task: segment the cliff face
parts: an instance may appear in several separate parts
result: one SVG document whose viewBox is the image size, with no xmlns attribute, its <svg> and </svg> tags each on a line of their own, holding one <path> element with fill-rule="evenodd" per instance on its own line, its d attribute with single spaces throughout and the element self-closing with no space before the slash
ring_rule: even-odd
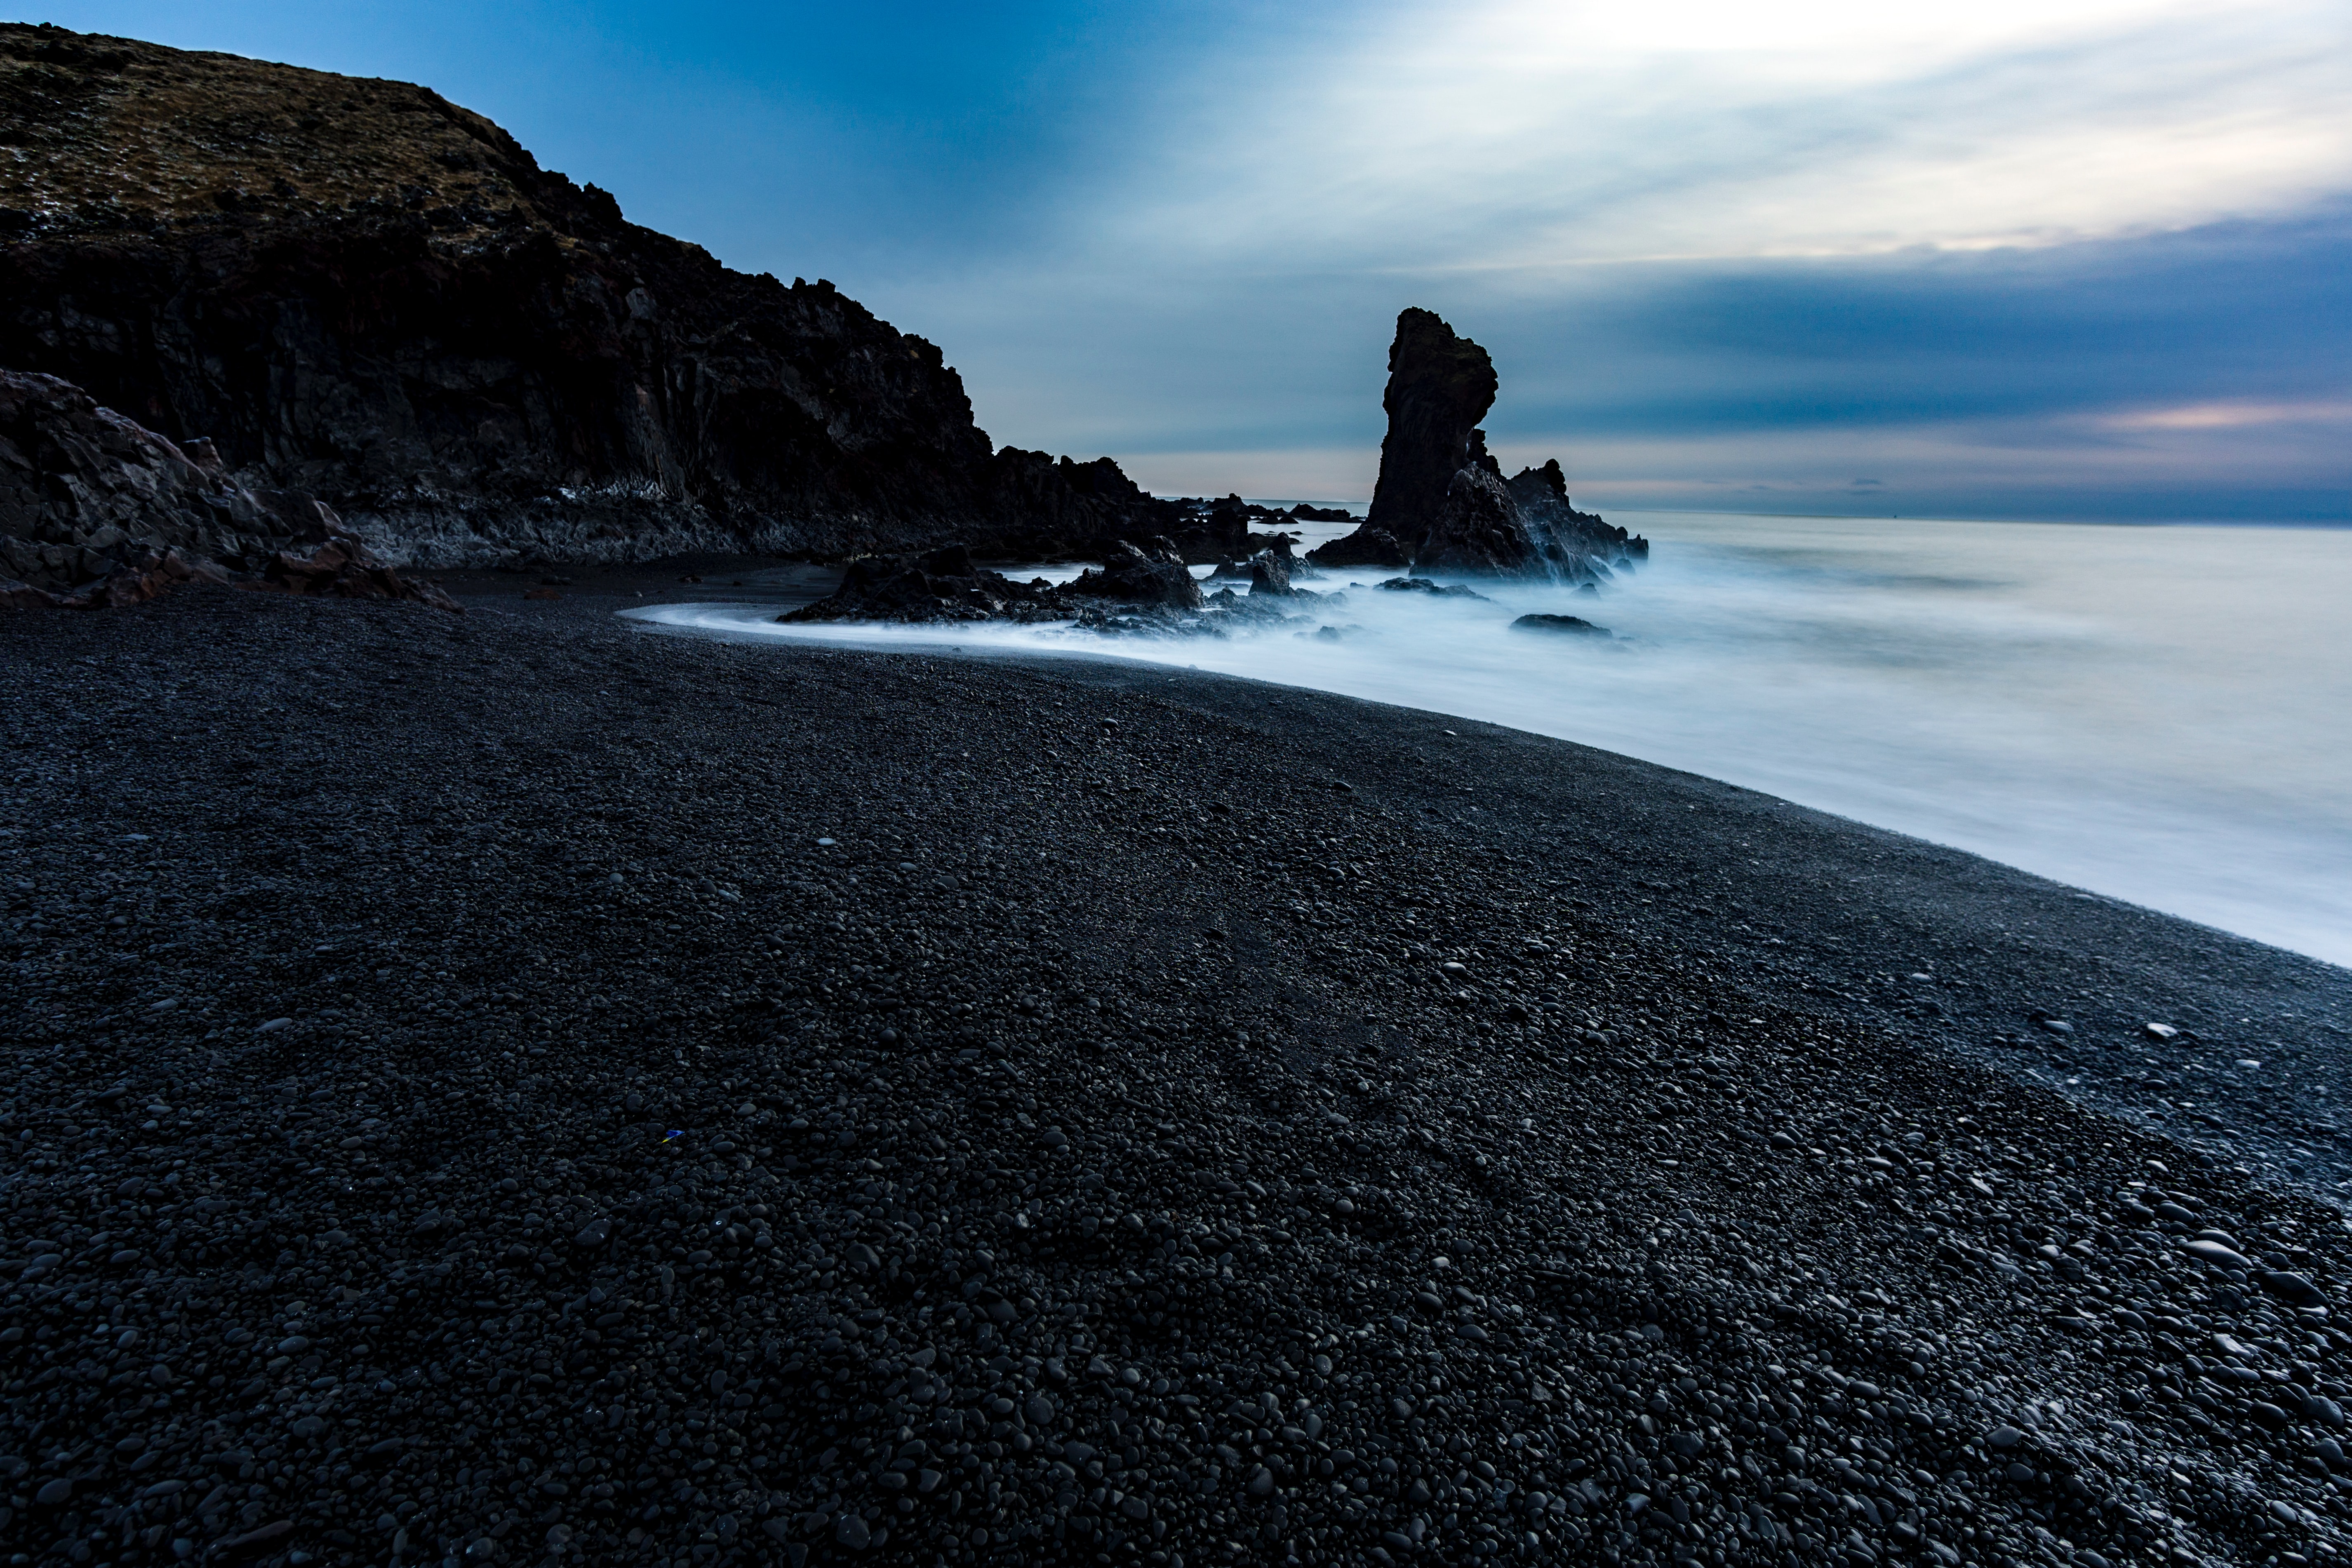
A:
<svg viewBox="0 0 2352 1568">
<path fill-rule="evenodd" d="M 734 273 L 701 249 L 625 222 L 611 195 L 545 170 L 499 126 L 425 89 L 25 25 L 0 27 L 0 365 L 58 375 L 173 442 L 209 437 L 236 482 L 316 495 L 394 559 L 454 565 L 509 558 L 627 559 L 692 548 L 843 553 L 967 540 L 1132 537 L 1167 531 L 1171 520 L 1107 459 L 1084 466 L 992 447 L 937 346 L 886 324 L 831 285 Z"/>
<path fill-rule="evenodd" d="M 1487 352 L 1428 310 L 1408 308 L 1399 317 L 1383 401 L 1389 422 L 1374 498 L 1360 529 L 1312 552 L 1309 559 L 1325 566 L 1396 566 L 1535 575 L 1589 581 L 1606 575 L 1611 565 L 1647 556 L 1647 542 L 1570 504 L 1563 473 L 1556 458 L 1505 479 L 1478 425 L 1494 404 L 1499 383 Z"/>
</svg>

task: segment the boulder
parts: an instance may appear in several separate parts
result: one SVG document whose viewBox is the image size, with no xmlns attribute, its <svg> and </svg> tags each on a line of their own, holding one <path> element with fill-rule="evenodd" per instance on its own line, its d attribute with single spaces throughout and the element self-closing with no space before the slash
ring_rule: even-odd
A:
<svg viewBox="0 0 2352 1568">
<path fill-rule="evenodd" d="M 1486 595 L 1477 593 L 1464 584 L 1441 585 L 1431 579 L 1409 576 L 1387 579 L 1377 585 L 1381 589 L 1392 592 L 1419 593 L 1435 596 L 1463 598 L 1483 602 L 1490 602 Z"/>
<path fill-rule="evenodd" d="M 436 585 L 404 580 L 394 567 L 373 556 L 361 541 L 349 535 L 337 535 L 307 554 L 285 552 L 274 555 L 263 570 L 261 582 L 246 585 L 309 595 L 388 600 L 410 600 L 460 614 L 458 604 Z"/>
<path fill-rule="evenodd" d="M 1286 553 L 1267 550 L 1255 554 L 1251 561 L 1251 592 L 1252 595 L 1293 596 L 1299 592 L 1292 584 L 1292 560 Z"/>
<path fill-rule="evenodd" d="M 1042 583 L 1020 584 L 975 564 L 968 548 L 959 542 L 920 554 L 871 557 L 854 563 L 832 595 L 776 617 L 784 623 L 817 623 L 850 620 L 913 624 L 1049 619 L 1066 614 Z"/>
<path fill-rule="evenodd" d="M 1613 637 L 1609 629 L 1572 616 L 1551 614 L 1530 614 L 1522 616 L 1511 623 L 1510 629 L 1517 631 L 1604 637 Z"/>
<path fill-rule="evenodd" d="M 1106 552 L 1102 569 L 1088 572 L 1058 592 L 1061 596 L 1104 599 L 1185 609 L 1199 609 L 1203 604 L 1202 590 L 1172 542 L 1161 539 L 1149 551 L 1127 542 L 1118 542 Z"/>
<path fill-rule="evenodd" d="M 1339 539 L 1328 542 L 1308 553 L 1307 559 L 1317 565 L 1330 568 L 1366 566 L 1394 568 L 1411 565 L 1411 558 L 1403 543 L 1388 531 L 1367 524 Z"/>
</svg>

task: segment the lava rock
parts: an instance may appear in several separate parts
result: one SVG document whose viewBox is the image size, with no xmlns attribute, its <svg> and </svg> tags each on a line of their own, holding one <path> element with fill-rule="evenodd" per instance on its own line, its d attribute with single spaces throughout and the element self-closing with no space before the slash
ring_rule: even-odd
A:
<svg viewBox="0 0 2352 1568">
<path fill-rule="evenodd" d="M 1202 589 L 1171 543 L 1162 541 L 1151 551 L 1120 541 L 1106 551 L 1102 568 L 1087 573 L 1057 592 L 1061 597 L 1110 599 L 1130 604 L 1195 611 L 1203 605 Z"/>
<path fill-rule="evenodd" d="M 1506 481 L 1478 425 L 1493 404 L 1499 384 L 1487 352 L 1428 310 L 1410 307 L 1399 316 L 1383 400 L 1389 421 L 1373 500 L 1357 531 L 1313 551 L 1307 559 L 1321 566 L 1395 565 L 1545 577 L 1586 584 L 1607 574 L 1608 561 L 1624 564 L 1647 556 L 1647 542 L 1569 504 L 1564 474 L 1555 459 Z"/>
<path fill-rule="evenodd" d="M 1609 629 L 1572 616 L 1551 614 L 1528 614 L 1516 618 L 1510 625 L 1511 630 L 1576 636 L 1609 637 L 1613 635 Z"/>
</svg>

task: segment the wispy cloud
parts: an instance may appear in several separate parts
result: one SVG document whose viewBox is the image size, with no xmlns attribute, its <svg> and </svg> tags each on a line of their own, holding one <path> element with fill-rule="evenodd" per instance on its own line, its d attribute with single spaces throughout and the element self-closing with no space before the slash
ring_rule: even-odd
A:
<svg viewBox="0 0 2352 1568">
<path fill-rule="evenodd" d="M 2352 400 L 2293 403 L 2214 402 L 2116 413 L 2101 416 L 2095 422 L 2105 428 L 2120 431 L 2216 431 L 2279 425 L 2352 426 Z"/>
<path fill-rule="evenodd" d="M 1766 8 L 1718 0 L 1662 0 L 1639 6 L 1489 0 L 1486 4 L 1402 11 L 1352 43 L 1242 70 L 1133 170 L 1126 210 L 1092 231 L 1115 242 L 1283 266 L 1305 255 L 1412 273 L 1454 269 L 1539 275 L 1556 268 L 1663 258 L 1842 255 L 1907 248 L 2043 245 L 2287 211 L 2352 182 L 2352 58 L 2344 7 L 2285 0 L 2218 5 L 2127 0 L 1901 6 L 1822 0 Z"/>
<path fill-rule="evenodd" d="M 2099 461 L 2100 444 L 2183 426 L 2131 424 L 2174 409 L 2314 407 L 2352 395 L 2345 312 L 2352 180 L 2352 12 L 2292 0 L 2226 5 L 2116 0 L 1899 7 L 1819 0 L 1775 8 L 1684 0 L 1632 7 L 1487 0 L 1462 7 L 1402 6 L 1170 79 L 1101 177 L 1075 182 L 1045 243 L 903 289 L 909 312 L 952 323 L 982 416 L 1029 439 L 1113 453 L 1181 488 L 1223 487 L 1217 471 L 1343 473 L 1329 454 L 1377 443 L 1380 356 L 1396 307 L 1429 304 L 1495 351 L 1506 387 L 1489 427 L 1530 453 L 1631 440 L 1648 458 L 1624 483 L 1673 488 L 1675 461 L 1711 468 L 1719 438 L 1752 455 L 1743 483 L 1795 481 L 1761 449 L 1782 439 L 1803 448 L 1804 478 L 1865 473 L 1937 510 L 2081 509 L 2087 486 L 2116 485 L 2117 504 L 2176 511 L 2352 511 L 2352 464 L 2324 442 L 2177 451 L 2160 465 Z M 2034 429 L 2078 454 L 2071 465 L 2021 456 Z M 2196 429 L 2235 439 L 2266 428 L 2244 414 Z"/>
</svg>

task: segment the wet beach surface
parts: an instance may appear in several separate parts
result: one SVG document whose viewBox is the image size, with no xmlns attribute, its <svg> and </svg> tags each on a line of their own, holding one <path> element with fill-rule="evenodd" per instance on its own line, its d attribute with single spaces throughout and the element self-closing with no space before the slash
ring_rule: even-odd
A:
<svg viewBox="0 0 2352 1568">
<path fill-rule="evenodd" d="M 2345 1224 L 2309 1193 L 2340 1178 L 2330 1111 L 2345 973 L 1686 774 L 1445 717 L 1108 660 L 969 659 L 756 647 L 648 633 L 614 618 L 625 595 L 731 596 L 723 563 L 653 577 L 450 584 L 470 613 L 190 592 L 126 614 L 10 619 L 6 1089 L 0 1212 L 4 1531 L 32 1561 L 541 1561 L 1267 1562 L 2313 1561 L 2342 1548 Z"/>
</svg>

